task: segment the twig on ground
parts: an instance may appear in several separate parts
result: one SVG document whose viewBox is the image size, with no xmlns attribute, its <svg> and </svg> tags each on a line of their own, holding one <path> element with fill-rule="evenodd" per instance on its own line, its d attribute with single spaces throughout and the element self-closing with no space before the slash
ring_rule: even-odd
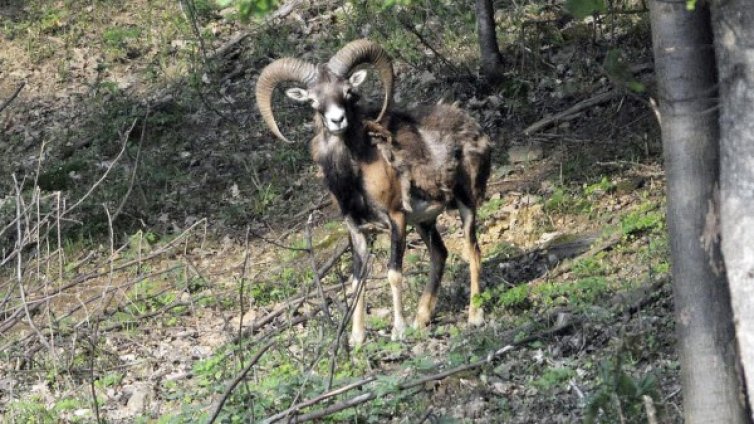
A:
<svg viewBox="0 0 754 424">
<path fill-rule="evenodd" d="M 21 82 L 12 95 L 7 99 L 0 105 L 0 112 L 2 112 L 6 107 L 10 105 L 10 104 L 18 95 L 25 85 L 26 84 L 25 82 Z"/>
<path fill-rule="evenodd" d="M 306 252 L 309 250 L 306 248 L 299 248 L 295 247 L 287 246 L 274 240 L 267 238 L 259 234 L 252 230 L 249 230 L 250 234 L 259 239 L 265 242 L 274 246 L 291 251 Z"/>
<path fill-rule="evenodd" d="M 297 412 L 302 409 L 338 395 L 370 383 L 377 379 L 374 377 L 368 377 L 327 392 L 308 400 L 297 404 L 287 409 L 265 419 L 261 424 L 270 424 L 285 418 Z"/>
<path fill-rule="evenodd" d="M 153 311 L 148 313 L 142 314 L 138 316 L 133 319 L 134 326 L 138 326 L 142 322 L 149 318 L 152 318 L 165 313 L 173 309 L 180 307 L 186 307 L 190 305 L 190 302 L 186 301 L 176 301 L 158 310 Z M 101 329 L 105 332 L 109 332 L 119 330 L 129 324 L 122 320 Z M 209 295 L 199 297 L 199 299 L 209 297 Z"/>
<path fill-rule="evenodd" d="M 377 397 L 374 392 L 367 392 L 357 396 L 334 404 L 321 410 L 315 411 L 296 417 L 295 422 L 300 423 L 310 421 L 328 416 L 340 411 L 365 403 Z"/>
<path fill-rule="evenodd" d="M 210 424 L 214 423 L 221 411 L 223 406 L 235 388 L 246 376 L 252 368 L 259 360 L 266 351 L 276 342 L 272 339 L 259 349 L 255 355 L 241 372 L 226 388 L 223 394 L 213 405 L 211 409 L 212 413 L 207 423 Z"/>
<path fill-rule="evenodd" d="M 564 111 L 548 117 L 546 117 L 532 124 L 522 132 L 526 135 L 530 135 L 548 126 L 559 122 L 569 117 L 570 116 L 583 110 L 608 101 L 623 95 L 623 93 L 617 90 L 602 93 L 585 100 L 579 102 Z"/>
<path fill-rule="evenodd" d="M 576 263 L 576 258 L 583 257 L 590 257 L 600 252 L 611 249 L 619 243 L 622 239 L 622 234 L 614 234 L 609 237 L 598 244 L 577 254 L 576 256 L 572 257 L 570 262 L 562 265 L 553 273 L 549 273 L 545 276 L 551 279 L 562 275 L 570 271 Z M 597 232 L 593 235 L 597 240 Z M 550 246 L 550 250 L 556 246 Z"/>
<path fill-rule="evenodd" d="M 423 414 L 421 418 L 418 422 L 418 424 L 422 424 L 429 419 L 431 423 L 432 422 L 433 422 L 431 417 L 433 416 L 432 412 L 433 412 L 431 407 L 430 406 L 424 414 Z"/>
<path fill-rule="evenodd" d="M 654 166 L 633 161 L 619 160 L 613 161 L 599 161 L 594 164 L 599 166 L 612 167 L 624 167 L 628 168 L 635 167 L 642 169 L 642 175 L 653 177 L 657 177 L 664 176 L 665 172 L 662 170 L 657 170 L 658 166 Z"/>
<path fill-rule="evenodd" d="M 92 400 L 93 408 L 95 412 L 95 418 L 97 423 L 103 423 L 100 413 L 99 407 L 99 403 L 97 399 L 95 383 L 95 376 L 94 359 L 97 347 L 96 337 L 97 337 L 96 333 L 89 338 L 90 347 L 89 345 L 89 383 Z"/>
<path fill-rule="evenodd" d="M 302 211 L 296 213 L 293 217 L 294 221 L 302 217 L 310 215 L 313 212 L 323 208 L 332 204 L 332 200 L 326 193 L 315 205 L 308 208 Z"/>
<path fill-rule="evenodd" d="M 142 281 L 172 272 L 180 268 L 180 266 L 174 266 L 163 270 L 138 276 L 120 285 L 111 288 L 110 290 L 118 290 L 130 287 Z M 55 327 L 59 327 L 58 323 L 62 320 L 71 316 L 83 307 L 81 305 L 87 305 L 100 299 L 101 294 L 96 294 L 88 299 L 57 317 L 57 319 L 54 323 Z M 55 294 L 27 301 L 36 309 L 41 304 L 48 302 L 52 299 L 61 295 L 62 292 L 55 292 Z M 23 313 L 23 309 L 20 305 L 11 317 L 5 320 L 7 322 L 16 317 L 19 313 Z M 7 325 L 4 321 L 2 329 L 11 328 L 13 325 Z M 0 349 L 2 351 L 10 347 L 10 345 L 2 345 Z M 28 339 L 28 337 L 17 341 L 22 342 Z M 119 307 L 114 312 L 122 311 Z M 163 294 L 165 290 L 156 293 Z M 62 333 L 61 334 L 66 335 L 69 333 Z M 148 297 L 151 298 L 156 295 Z"/>
<path fill-rule="evenodd" d="M 239 320 L 239 324 L 237 336 L 240 340 L 243 330 L 243 321 L 246 311 L 244 306 L 245 306 L 244 292 L 250 255 L 249 250 L 249 234 L 250 228 L 247 226 L 244 243 L 244 259 L 241 272 L 239 286 L 239 307 L 240 311 Z M 239 363 L 241 367 L 244 367 L 245 357 L 244 353 L 246 348 L 240 343 L 238 343 L 238 353 Z M 248 381 L 244 380 L 244 388 L 247 395 L 251 392 L 248 385 Z"/>
<path fill-rule="evenodd" d="M 249 258 L 249 228 L 247 225 L 244 247 L 245 245 L 244 257 L 239 284 L 239 306 L 240 310 L 238 331 L 236 336 L 239 341 L 242 337 L 243 331 L 243 319 L 246 312 L 244 305 L 244 293 L 245 281 L 247 273 L 247 269 Z M 244 349 L 239 345 L 239 356 L 240 362 L 243 367 L 244 358 L 243 353 Z"/>
</svg>

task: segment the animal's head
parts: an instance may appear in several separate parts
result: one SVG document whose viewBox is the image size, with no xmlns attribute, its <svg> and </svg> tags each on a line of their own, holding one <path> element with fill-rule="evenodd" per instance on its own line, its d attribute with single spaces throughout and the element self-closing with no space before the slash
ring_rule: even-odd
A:
<svg viewBox="0 0 754 424">
<path fill-rule="evenodd" d="M 275 136 L 284 141 L 291 142 L 281 134 L 272 111 L 272 94 L 277 85 L 285 81 L 293 81 L 304 86 L 286 90 L 286 94 L 289 98 L 299 102 L 307 102 L 320 116 L 327 132 L 335 134 L 344 133 L 350 124 L 349 119 L 350 112 L 358 97 L 354 90 L 366 80 L 367 70 L 352 71 L 358 66 L 365 63 L 372 64 L 378 72 L 385 90 L 385 97 L 381 111 L 377 119 L 380 120 L 389 108 L 393 94 L 393 72 L 392 63 L 386 52 L 378 45 L 368 40 L 356 40 L 346 45 L 325 64 L 316 65 L 294 58 L 284 58 L 276 60 L 265 68 L 258 79 L 256 90 L 257 105 L 265 122 Z"/>
</svg>

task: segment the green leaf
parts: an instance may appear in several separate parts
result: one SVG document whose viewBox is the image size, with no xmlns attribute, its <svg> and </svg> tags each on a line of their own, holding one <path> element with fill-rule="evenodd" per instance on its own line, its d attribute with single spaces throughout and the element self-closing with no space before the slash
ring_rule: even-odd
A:
<svg viewBox="0 0 754 424">
<path fill-rule="evenodd" d="M 632 397 L 636 396 L 638 392 L 638 388 L 636 383 L 630 376 L 625 373 L 621 371 L 618 377 L 617 383 L 616 392 L 619 396 L 628 397 Z"/>
<path fill-rule="evenodd" d="M 697 1 L 695 0 L 687 0 L 686 3 L 686 9 L 689 11 L 694 11 L 696 6 Z"/>
<path fill-rule="evenodd" d="M 628 88 L 632 91 L 636 92 L 637 93 L 641 93 L 645 92 L 646 88 L 646 87 L 643 83 L 636 81 L 629 81 L 627 84 Z"/>
<path fill-rule="evenodd" d="M 568 12 L 578 19 L 582 19 L 586 17 L 590 16 L 594 13 L 605 13 L 607 10 L 604 0 L 567 0 L 565 5 Z"/>
<path fill-rule="evenodd" d="M 383 0 L 382 3 L 381 7 L 383 11 L 389 10 L 390 9 L 397 5 L 408 6 L 414 1 L 412 0 Z"/>
<path fill-rule="evenodd" d="M 652 374 L 648 374 L 639 381 L 638 385 L 639 395 L 649 394 L 649 395 L 653 394 L 657 386 L 657 382 L 656 377 Z"/>
<path fill-rule="evenodd" d="M 616 83 L 623 84 L 630 90 L 639 93 L 643 93 L 646 89 L 645 85 L 635 79 L 629 67 L 622 50 L 618 49 L 613 49 L 607 52 L 603 66 L 610 79 Z"/>
<path fill-rule="evenodd" d="M 603 65 L 608 75 L 611 79 L 623 82 L 631 80 L 633 76 L 624 58 L 623 52 L 619 49 L 611 49 L 607 54 Z"/>
</svg>

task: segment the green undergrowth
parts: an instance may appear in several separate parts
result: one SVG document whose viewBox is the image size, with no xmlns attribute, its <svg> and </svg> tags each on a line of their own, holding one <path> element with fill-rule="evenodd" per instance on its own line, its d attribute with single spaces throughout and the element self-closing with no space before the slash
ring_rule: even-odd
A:
<svg viewBox="0 0 754 424">
<path fill-rule="evenodd" d="M 56 400 L 51 407 L 47 405 L 40 395 L 33 395 L 23 400 L 17 400 L 10 403 L 6 412 L 8 414 L 14 418 L 15 422 L 22 423 L 49 424 L 58 423 L 64 416 L 67 423 L 83 423 L 88 422 L 89 417 L 79 417 L 74 414 L 75 410 L 88 406 L 87 401 L 83 401 L 75 397 L 67 397 Z"/>
<path fill-rule="evenodd" d="M 667 236 L 665 230 L 665 214 L 657 200 L 647 199 L 641 203 L 622 213 L 615 224 L 605 227 L 602 234 L 592 245 L 599 245 L 614 237 L 620 238 L 616 244 L 587 256 L 582 256 L 566 262 L 568 272 L 555 279 L 547 278 L 532 283 L 514 284 L 512 288 L 505 285 L 496 286 L 483 292 L 477 300 L 477 304 L 490 308 L 514 312 L 546 310 L 556 306 L 565 306 L 579 310 L 588 309 L 590 305 L 599 304 L 616 293 L 630 290 L 653 281 L 669 272 Z M 594 195 L 598 190 L 606 194 L 606 188 L 611 186 L 604 179 L 594 185 L 586 185 L 584 191 Z M 639 262 L 634 262 L 634 269 L 626 268 L 621 255 L 635 255 Z M 492 250 L 505 252 L 505 247 Z M 568 213 L 562 209 L 558 213 Z"/>
<path fill-rule="evenodd" d="M 411 350 L 409 345 L 382 339 L 373 340 L 361 349 L 352 350 L 348 353 L 341 349 L 331 375 L 331 358 L 324 349 L 332 343 L 333 327 L 325 330 L 327 337 L 325 345 L 318 345 L 310 332 L 278 335 L 278 342 L 255 364 L 253 383 L 240 386 L 228 399 L 220 417 L 223 422 L 244 422 L 253 417 L 258 420 L 289 407 L 293 403 L 314 397 L 325 391 L 332 374 L 332 388 L 336 388 L 358 380 L 368 373 L 373 366 L 389 356 L 404 357 Z M 378 375 L 375 380 L 364 388 L 379 395 L 363 408 L 346 410 L 325 418 L 325 422 L 340 422 L 357 418 L 360 422 L 379 422 L 403 410 L 411 410 L 417 400 L 410 397 L 408 393 L 398 390 L 399 384 L 425 373 L 431 373 L 437 365 L 431 358 L 419 355 L 400 362 L 400 369 L 410 373 L 404 378 L 389 374 Z M 195 386 L 189 388 L 169 382 L 162 384 L 168 399 L 185 405 L 200 402 L 210 396 L 217 396 L 224 390 L 225 386 L 242 368 L 241 349 L 247 362 L 261 344 L 251 345 L 245 342 L 238 346 L 229 346 L 216 352 L 212 357 L 196 362 L 193 368 Z M 198 409 L 179 413 L 170 413 L 159 418 L 158 422 L 186 423 L 207 419 L 207 412 Z M 334 398 L 334 401 L 346 399 L 358 392 L 351 392 Z"/>
</svg>

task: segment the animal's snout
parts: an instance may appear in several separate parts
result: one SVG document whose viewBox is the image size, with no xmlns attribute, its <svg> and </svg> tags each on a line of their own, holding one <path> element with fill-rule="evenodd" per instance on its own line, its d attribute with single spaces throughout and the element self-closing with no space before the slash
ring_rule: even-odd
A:
<svg viewBox="0 0 754 424">
<path fill-rule="evenodd" d="M 331 132 L 341 132 L 345 130 L 348 124 L 348 120 L 346 118 L 346 112 L 344 108 L 336 105 L 331 105 L 326 111 L 324 115 L 325 120 L 328 128 Z"/>
</svg>

